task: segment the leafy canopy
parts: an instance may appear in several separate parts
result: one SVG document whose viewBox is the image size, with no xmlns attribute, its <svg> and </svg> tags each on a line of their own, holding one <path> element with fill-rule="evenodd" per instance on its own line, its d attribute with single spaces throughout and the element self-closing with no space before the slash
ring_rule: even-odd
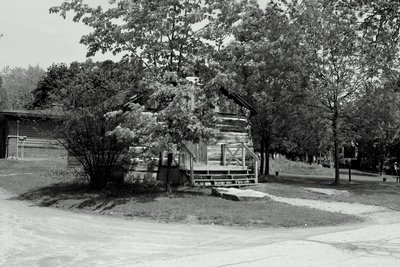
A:
<svg viewBox="0 0 400 267">
<path fill-rule="evenodd" d="M 93 107 L 107 101 L 110 107 L 119 105 L 124 101 L 126 94 L 134 92 L 137 88 L 137 84 L 140 79 L 140 68 L 136 65 L 126 60 L 116 63 L 111 61 L 99 62 L 93 62 L 89 60 L 83 63 L 73 62 L 68 66 L 65 64 L 54 64 L 50 66 L 42 79 L 41 79 L 33 93 L 35 98 L 32 105 L 36 108 L 49 108 L 57 106 L 67 110 L 88 107 Z"/>
<path fill-rule="evenodd" d="M 44 74 L 44 70 L 38 66 L 30 66 L 27 68 L 13 68 L 7 67 L 3 68 L 0 72 L 0 109 L 13 109 L 17 110 L 22 109 L 26 109 L 30 108 L 34 97 L 33 93 L 38 83 L 42 78 Z"/>
<path fill-rule="evenodd" d="M 216 43 L 220 46 L 229 33 L 229 26 L 236 21 L 225 13 L 237 13 L 239 4 L 232 0 L 217 1 L 207 0 L 173 0 L 157 1 L 139 0 L 135 1 L 129 0 L 111 0 L 109 8 L 105 10 L 101 7 L 92 8 L 80 0 L 70 0 L 50 9 L 50 13 L 58 13 L 65 18 L 70 10 L 75 13 L 73 19 L 76 23 L 80 21 L 92 28 L 93 32 L 83 36 L 80 42 L 88 47 L 88 57 L 98 52 L 111 52 L 115 54 L 122 53 L 127 56 L 140 60 L 150 70 L 156 73 L 162 73 L 166 71 L 176 72 L 181 76 L 194 74 L 193 64 L 212 49 L 210 44 L 204 41 L 206 40 Z"/>
<path fill-rule="evenodd" d="M 81 22 L 92 28 L 92 32 L 82 37 L 81 42 L 88 47 L 88 57 L 98 52 L 111 52 L 115 54 L 121 53 L 127 58 L 143 66 L 143 76 L 137 87 L 139 92 L 144 92 L 147 101 L 158 103 L 158 111 L 155 115 L 155 121 L 154 128 L 151 132 L 151 139 L 149 147 L 156 147 L 170 151 L 174 150 L 185 141 L 197 142 L 201 139 L 205 140 L 212 139 L 211 125 L 215 122 L 214 106 L 205 85 L 207 81 L 203 81 L 203 85 L 195 85 L 188 82 L 185 78 L 189 76 L 202 76 L 202 72 L 207 69 L 207 62 L 215 50 L 221 48 L 224 40 L 229 38 L 231 26 L 239 17 L 240 7 L 249 1 L 221 0 L 171 0 L 159 1 L 137 0 L 111 0 L 108 9 L 90 7 L 81 0 L 70 0 L 50 9 L 50 13 L 57 13 L 66 18 L 68 12 L 74 12 L 74 22 Z M 136 127 L 131 123 L 136 121 L 130 119 L 138 113 L 135 108 L 126 114 L 127 120 L 123 127 L 117 128 L 124 134 L 128 129 L 133 137 Z"/>
</svg>

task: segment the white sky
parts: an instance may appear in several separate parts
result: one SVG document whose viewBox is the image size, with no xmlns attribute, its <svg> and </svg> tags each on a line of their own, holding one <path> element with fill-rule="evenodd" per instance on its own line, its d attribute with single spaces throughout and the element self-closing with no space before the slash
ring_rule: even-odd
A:
<svg viewBox="0 0 400 267">
<path fill-rule="evenodd" d="M 73 61 L 85 61 L 86 47 L 79 43 L 81 36 L 86 33 L 90 32 L 90 28 L 85 27 L 82 23 L 74 23 L 70 18 L 65 20 L 57 14 L 49 14 L 49 8 L 57 5 L 63 2 L 62 0 L 0 0 L 0 33 L 5 34 L 0 40 L 0 71 L 4 66 L 17 67 L 26 67 L 29 65 L 38 65 L 45 69 L 53 63 L 69 63 Z M 108 0 L 85 0 L 89 5 L 94 6 L 100 5 L 108 2 Z M 93 59 L 97 60 L 112 59 L 113 55 L 102 55 L 100 54 Z M 259 0 L 262 7 L 264 2 L 268 0 Z"/>
</svg>

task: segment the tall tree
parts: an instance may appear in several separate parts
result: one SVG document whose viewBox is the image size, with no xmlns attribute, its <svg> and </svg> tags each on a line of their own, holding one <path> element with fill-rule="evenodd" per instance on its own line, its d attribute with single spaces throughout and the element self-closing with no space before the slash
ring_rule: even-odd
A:
<svg viewBox="0 0 400 267">
<path fill-rule="evenodd" d="M 0 76 L 0 110 L 5 109 L 6 109 L 6 91 L 2 89 L 3 83 L 3 78 L 4 77 Z"/>
<path fill-rule="evenodd" d="M 360 33 L 358 19 L 354 11 L 347 7 L 333 2 L 322 0 L 318 1 L 304 1 L 299 4 L 296 0 L 288 6 L 293 28 L 298 29 L 297 35 L 301 38 L 300 46 L 308 53 L 303 62 L 312 69 L 310 77 L 309 88 L 308 92 L 313 106 L 318 109 L 321 116 L 330 122 L 333 146 L 333 155 L 335 166 L 335 183 L 339 184 L 339 148 L 346 137 L 342 134 L 349 103 L 356 99 L 361 92 L 363 83 L 365 79 L 365 67 L 362 55 L 364 43 Z"/>
<path fill-rule="evenodd" d="M 384 86 L 369 86 L 366 91 L 366 94 L 354 104 L 357 108 L 355 114 L 356 119 L 354 122 L 355 131 L 358 135 L 361 146 L 360 152 L 366 162 L 362 162 L 364 167 L 375 171 L 375 165 L 379 166 L 378 170 L 382 175 L 384 165 L 391 155 L 391 148 L 400 142 L 400 90 L 399 86 L 398 75 L 396 75 L 392 81 L 387 81 Z"/>
<path fill-rule="evenodd" d="M 100 7 L 94 8 L 90 7 L 81 0 L 71 0 L 49 10 L 53 13 L 58 13 L 65 18 L 70 11 L 75 14 L 73 20 L 82 22 L 93 29 L 91 33 L 82 37 L 81 42 L 88 47 L 88 55 L 108 51 L 115 54 L 120 53 L 134 61 L 141 62 L 144 69 L 144 76 L 139 86 L 147 93 L 148 98 L 157 103 L 160 110 L 157 114 L 157 122 L 160 126 L 158 131 L 154 131 L 154 139 L 159 141 L 159 148 L 171 151 L 185 140 L 197 142 L 199 138 L 208 139 L 209 127 L 213 122 L 211 99 L 205 96 L 209 93 L 203 86 L 195 86 L 186 80 L 187 76 L 199 76 L 199 72 L 206 64 L 207 57 L 221 42 L 220 34 L 212 34 L 217 27 L 217 23 L 224 20 L 226 26 L 234 22 L 221 17 L 226 7 L 231 7 L 234 13 L 239 11 L 233 7 L 239 4 L 232 0 L 219 1 L 187 0 L 149 1 L 145 0 L 132 1 L 128 0 L 111 1 L 108 9 L 104 10 Z M 199 106 L 189 105 L 191 97 L 196 95 Z M 170 143 L 166 148 L 164 140 L 168 140 Z M 198 101 L 203 100 L 204 104 Z M 127 122 L 126 127 L 130 128 Z"/>
<path fill-rule="evenodd" d="M 252 131 L 256 146 L 261 150 L 261 173 L 269 174 L 269 164 L 268 155 L 274 151 L 280 152 L 294 150 L 288 139 L 295 123 L 300 120 L 299 104 L 304 97 L 302 92 L 307 82 L 306 68 L 300 65 L 301 51 L 296 50 L 294 35 L 288 34 L 290 30 L 288 21 L 282 9 L 276 4 L 269 4 L 265 10 L 260 9 L 256 1 L 249 1 L 243 8 L 240 16 L 240 20 L 233 24 L 232 31 L 234 40 L 215 54 L 214 63 L 217 75 L 214 80 L 228 86 L 247 99 L 258 112 L 252 119 Z"/>
<path fill-rule="evenodd" d="M 177 72 L 179 76 L 190 75 L 190 66 L 204 46 L 200 32 L 195 29 L 198 23 L 204 21 L 208 16 L 212 16 L 212 5 L 219 2 L 214 1 L 185 0 L 149 1 L 145 0 L 135 1 L 126 0 L 112 1 L 109 9 L 104 10 L 100 7 L 94 8 L 90 7 L 81 0 L 71 0 L 49 10 L 53 13 L 58 13 L 65 18 L 69 10 L 75 13 L 73 20 L 76 22 L 81 21 L 88 26 L 93 28 L 93 32 L 83 36 L 80 42 L 88 47 L 88 57 L 98 52 L 104 52 L 109 51 L 115 54 L 120 53 L 143 62 L 149 70 L 157 73 L 170 72 Z"/>
</svg>

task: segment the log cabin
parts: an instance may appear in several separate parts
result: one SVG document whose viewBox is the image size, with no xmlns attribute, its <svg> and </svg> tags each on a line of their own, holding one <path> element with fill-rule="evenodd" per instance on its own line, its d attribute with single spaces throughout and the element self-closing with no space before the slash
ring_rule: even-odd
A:
<svg viewBox="0 0 400 267">
<path fill-rule="evenodd" d="M 187 178 L 192 186 L 214 186 L 239 187 L 257 183 L 260 181 L 258 173 L 259 160 L 258 156 L 254 153 L 249 120 L 251 114 L 257 113 L 244 99 L 237 94 L 221 86 L 218 96 L 217 103 L 215 110 L 219 117 L 219 122 L 216 126 L 219 131 L 216 143 L 212 144 L 207 144 L 201 141 L 195 144 L 191 142 L 185 142 L 174 161 L 174 167 L 180 169 L 183 176 Z M 156 112 L 155 108 L 142 102 L 141 104 L 145 106 L 147 111 Z M 162 156 L 162 162 L 166 162 L 163 154 Z M 140 168 L 147 170 L 143 165 Z"/>
<path fill-rule="evenodd" d="M 216 126 L 219 131 L 216 144 L 206 144 L 201 142 L 194 144 L 190 142 L 186 142 L 179 156 L 179 165 L 189 179 L 191 184 L 195 186 L 224 186 L 228 187 L 232 186 L 236 187 L 259 183 L 259 179 L 258 172 L 259 160 L 253 149 L 249 119 L 250 115 L 256 112 L 245 100 L 235 93 L 221 86 L 215 109 L 219 117 L 219 122 Z"/>
</svg>

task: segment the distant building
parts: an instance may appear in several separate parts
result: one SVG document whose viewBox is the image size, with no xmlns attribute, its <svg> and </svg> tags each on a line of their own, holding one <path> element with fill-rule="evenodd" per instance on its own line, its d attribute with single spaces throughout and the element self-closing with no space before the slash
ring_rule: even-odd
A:
<svg viewBox="0 0 400 267">
<path fill-rule="evenodd" d="M 40 111 L 27 111 L 5 110 L 0 111 L 0 158 L 19 159 L 50 159 L 67 158 L 67 152 L 61 144 L 53 138 L 53 132 L 58 123 L 57 116 L 44 113 Z"/>
</svg>

